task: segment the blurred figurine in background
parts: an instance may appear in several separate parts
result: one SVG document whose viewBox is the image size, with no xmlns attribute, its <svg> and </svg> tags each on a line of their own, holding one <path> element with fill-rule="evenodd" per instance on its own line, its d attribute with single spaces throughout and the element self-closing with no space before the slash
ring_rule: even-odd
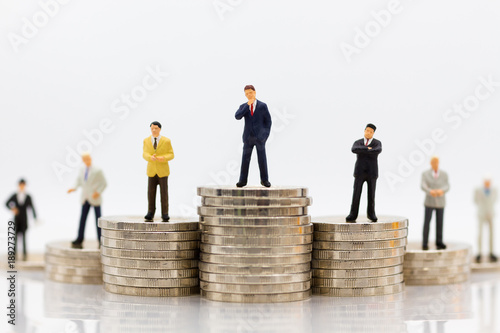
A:
<svg viewBox="0 0 500 333">
<path fill-rule="evenodd" d="M 157 186 L 160 186 L 162 222 L 169 222 L 168 178 L 170 171 L 168 162 L 174 158 L 174 154 L 170 139 L 160 135 L 162 125 L 158 122 L 154 120 L 150 125 L 152 135 L 143 140 L 143 157 L 147 162 L 148 190 L 148 211 L 144 218 L 146 222 L 153 222 L 156 208 L 156 196 Z"/>
<path fill-rule="evenodd" d="M 431 158 L 431 169 L 422 173 L 421 188 L 426 194 L 424 205 L 425 207 L 425 213 L 423 235 L 423 250 L 429 250 L 428 243 L 430 223 L 433 211 L 436 211 L 436 248 L 439 250 L 446 249 L 446 246 L 443 242 L 443 229 L 444 209 L 446 204 L 445 193 L 449 191 L 448 177 L 447 173 L 439 169 L 439 158 L 435 156 Z"/>
<path fill-rule="evenodd" d="M 82 160 L 85 166 L 79 171 L 76 182 L 74 187 L 68 190 L 70 194 L 80 187 L 82 188 L 81 196 L 82 208 L 77 238 L 72 242 L 72 246 L 76 248 L 81 248 L 84 240 L 84 235 L 87 217 L 91 206 L 94 207 L 98 243 L 100 243 L 101 234 L 101 230 L 98 226 L 98 220 L 101 214 L 102 193 L 106 187 L 107 183 L 103 173 L 100 168 L 92 165 L 92 159 L 89 153 L 84 153 L 82 156 Z"/>
<path fill-rule="evenodd" d="M 488 228 L 489 234 L 489 258 L 490 262 L 497 262 L 498 260 L 494 253 L 494 230 L 493 226 L 494 212 L 494 206 L 497 200 L 497 189 L 492 187 L 491 186 L 491 181 L 490 177 L 485 178 L 483 186 L 476 189 L 475 192 L 474 200 L 478 208 L 479 235 L 478 242 L 479 251 L 476 260 L 477 264 L 481 262 L 483 231 L 485 224 Z"/>
<path fill-rule="evenodd" d="M 234 116 L 238 121 L 245 117 L 245 125 L 243 135 L 243 149 L 240 178 L 236 186 L 243 187 L 247 185 L 249 168 L 252 152 L 255 145 L 256 148 L 260 174 L 261 184 L 266 187 L 271 187 L 268 177 L 268 172 L 265 145 L 270 133 L 272 122 L 269 110 L 265 103 L 256 99 L 256 92 L 253 85 L 248 85 L 243 88 L 248 102 L 241 105 Z"/>
<path fill-rule="evenodd" d="M 23 246 L 23 260 L 27 260 L 26 233 L 28 226 L 28 220 L 27 209 L 30 208 L 32 212 L 34 218 L 36 221 L 36 213 L 31 196 L 25 192 L 26 185 L 26 181 L 23 179 L 21 179 L 18 184 L 18 191 L 11 196 L 6 203 L 6 206 L 13 212 L 14 216 L 14 221 L 16 230 L 15 243 L 15 251 L 17 255 L 17 248 L 18 234 L 22 234 Z"/>
<path fill-rule="evenodd" d="M 354 181 L 352 201 L 350 213 L 346 218 L 346 222 L 355 222 L 358 216 L 361 195 L 364 182 L 368 183 L 367 184 L 368 197 L 367 216 L 372 222 L 377 222 L 377 217 L 375 213 L 375 199 L 376 183 L 378 176 L 378 156 L 382 151 L 382 146 L 381 142 L 373 137 L 376 130 L 376 126 L 372 124 L 367 124 L 364 133 L 364 138 L 355 141 L 352 147 L 352 153 L 356 154 L 357 156 L 354 173 L 355 181 Z"/>
</svg>

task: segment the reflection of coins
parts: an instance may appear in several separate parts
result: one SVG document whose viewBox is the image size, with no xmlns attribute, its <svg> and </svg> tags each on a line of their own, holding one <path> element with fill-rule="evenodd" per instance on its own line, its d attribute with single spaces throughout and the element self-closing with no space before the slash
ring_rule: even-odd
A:
<svg viewBox="0 0 500 333">
<path fill-rule="evenodd" d="M 134 216 L 108 216 L 99 218 L 99 228 L 123 231 L 136 231 L 159 232 L 195 231 L 199 229 L 199 223 L 192 220 L 192 218 L 171 218 L 168 223 L 163 222 L 159 219 L 155 219 L 155 222 L 144 222 L 144 217 Z"/>
<path fill-rule="evenodd" d="M 201 295 L 208 300 L 226 302 L 251 303 L 263 303 L 286 302 L 291 302 L 305 300 L 310 298 L 311 294 L 310 290 L 302 292 L 291 293 L 275 294 L 242 294 L 224 293 L 214 292 L 202 290 Z"/>
<path fill-rule="evenodd" d="M 378 296 L 392 294 L 402 292 L 404 288 L 404 283 L 398 283 L 398 284 L 380 287 L 362 288 L 346 288 L 333 288 L 313 287 L 313 294 L 324 296 L 343 297 L 359 297 Z"/>
<path fill-rule="evenodd" d="M 264 236 L 268 237 L 271 236 L 288 236 L 295 235 L 312 234 L 313 230 L 312 224 L 299 226 L 281 226 L 271 227 L 267 226 L 261 227 L 262 226 L 246 227 L 232 227 L 222 226 L 224 227 L 204 225 L 202 224 L 201 228 L 202 232 L 213 235 L 243 236 L 260 237 Z"/>
<path fill-rule="evenodd" d="M 275 207 L 286 206 L 294 206 L 301 207 L 310 206 L 312 202 L 312 199 L 308 197 L 306 198 L 263 198 L 241 197 L 202 197 L 202 205 L 205 206 L 225 207 L 230 206 L 258 207 L 259 206 Z"/>
<path fill-rule="evenodd" d="M 403 256 L 399 257 L 387 258 L 382 259 L 362 260 L 313 260 L 312 265 L 313 269 L 362 269 L 377 268 L 381 268 L 403 264 Z"/>
<path fill-rule="evenodd" d="M 228 216 L 233 217 L 237 216 L 246 217 L 262 217 L 285 216 L 296 216 L 305 215 L 309 212 L 307 207 L 287 207 L 257 208 L 235 207 L 209 207 L 203 206 L 198 208 L 198 214 L 205 216 Z"/>
<path fill-rule="evenodd" d="M 198 250 L 167 251 L 156 251 L 132 250 L 101 247 L 102 255 L 110 257 L 123 258 L 132 259 L 155 260 L 171 260 L 190 259 L 197 258 L 198 254 Z"/>
<path fill-rule="evenodd" d="M 202 225 L 221 226 L 243 226 L 247 227 L 270 226 L 287 226 L 304 225 L 309 224 L 311 220 L 310 216 L 306 215 L 304 216 L 289 216 L 267 217 L 232 217 L 210 216 L 200 216 L 200 222 Z"/>
<path fill-rule="evenodd" d="M 263 276 L 281 274 L 291 274 L 307 272 L 311 271 L 310 262 L 299 264 L 290 265 L 268 266 L 269 267 L 261 266 L 248 266 L 228 265 L 214 264 L 210 263 L 200 262 L 199 267 L 200 271 L 204 272 L 221 274 L 254 275 L 258 275 Z"/>
<path fill-rule="evenodd" d="M 314 239 L 317 241 L 331 241 L 329 242 L 338 241 L 374 241 L 389 240 L 403 238 L 407 236 L 407 229 L 397 229 L 399 230 L 385 231 L 361 232 L 351 232 L 353 233 L 345 232 L 338 233 L 336 232 L 314 232 Z"/>
<path fill-rule="evenodd" d="M 398 274 L 403 272 L 403 265 L 396 265 L 398 266 L 384 267 L 380 268 L 362 269 L 344 269 L 346 270 L 338 269 L 313 269 L 313 276 L 317 278 L 342 279 L 349 279 L 347 278 L 356 279 L 365 278 L 380 277 Z"/>
<path fill-rule="evenodd" d="M 293 187 L 279 187 L 275 186 L 270 188 L 256 187 L 248 186 L 244 188 L 237 188 L 230 186 L 218 186 L 210 187 L 198 187 L 197 192 L 199 196 L 220 197 L 235 197 L 278 198 L 287 198 L 306 197 L 308 192 L 307 188 Z"/>
<path fill-rule="evenodd" d="M 264 247 L 269 246 L 290 246 L 304 244 L 308 244 L 312 243 L 312 235 L 287 236 L 285 237 L 262 237 L 230 236 L 219 236 L 215 235 L 203 234 L 202 237 L 202 242 L 205 243 L 214 245 L 235 246 L 252 247 L 256 247 L 260 246 Z"/>
<path fill-rule="evenodd" d="M 145 269 L 149 270 L 162 269 L 183 269 L 198 268 L 198 259 L 171 260 L 154 260 L 124 259 L 109 257 L 103 255 L 101 258 L 102 260 L 102 264 L 108 266 L 113 267 L 117 267 L 137 269 Z"/>
<path fill-rule="evenodd" d="M 135 296 L 158 297 L 181 297 L 193 295 L 199 293 L 199 286 L 178 288 L 145 288 L 116 285 L 108 283 L 104 283 L 104 287 L 106 291 L 113 293 L 127 295 Z"/>
<path fill-rule="evenodd" d="M 214 254 L 240 255 L 249 256 L 255 255 L 256 256 L 279 255 L 287 255 L 296 254 L 311 253 L 312 249 L 312 244 L 300 245 L 292 246 L 270 247 L 247 247 L 229 246 L 225 246 L 206 244 L 201 244 L 200 248 L 202 252 Z"/>
<path fill-rule="evenodd" d="M 235 284 L 217 283 L 202 281 L 200 281 L 200 286 L 202 290 L 206 291 L 210 291 L 226 293 L 247 294 L 272 294 L 291 293 L 295 292 L 306 291 L 311 288 L 311 281 L 293 283 L 271 284 L 254 285 L 252 284 Z"/>
<path fill-rule="evenodd" d="M 158 270 L 142 269 L 134 269 L 115 267 L 103 266 L 103 272 L 107 274 L 112 275 L 123 277 L 132 277 L 152 279 L 153 278 L 158 279 L 181 278 L 185 278 L 198 277 L 198 268 L 190 269 L 174 269 L 164 270 L 156 269 Z"/>
<path fill-rule="evenodd" d="M 312 282 L 314 287 L 342 288 L 364 288 L 384 286 L 391 285 L 403 282 L 403 273 L 393 275 L 369 278 L 334 278 L 336 279 L 328 278 L 313 278 Z"/>
<path fill-rule="evenodd" d="M 200 280 L 210 282 L 228 284 L 274 284 L 292 283 L 310 281 L 311 279 L 311 272 L 300 273 L 294 274 L 278 274 L 266 276 L 256 275 L 238 275 L 218 274 L 212 273 L 200 272 Z"/>
<path fill-rule="evenodd" d="M 107 283 L 126 286 L 142 287 L 153 288 L 159 287 L 160 288 L 167 288 L 192 287 L 198 285 L 198 278 L 171 278 L 167 279 L 149 278 L 131 278 L 111 275 L 107 274 L 103 274 L 103 281 Z"/>
<path fill-rule="evenodd" d="M 314 244 L 315 249 L 322 250 L 335 250 L 340 251 L 363 250 L 376 250 L 397 248 L 406 246 L 407 242 L 407 238 L 402 238 L 398 239 L 389 240 L 381 241 L 370 241 L 362 242 L 364 241 L 340 242 L 333 242 L 315 241 Z"/>
<path fill-rule="evenodd" d="M 256 256 L 237 256 L 217 255 L 205 253 L 200 253 L 200 261 L 205 262 L 218 264 L 235 265 L 243 265 L 250 266 L 254 265 L 261 266 L 276 266 L 296 264 L 305 263 L 310 263 L 312 258 L 311 254 L 284 255 L 278 256 L 262 256 L 264 257 Z"/>
<path fill-rule="evenodd" d="M 366 232 L 387 231 L 401 229 L 406 229 L 408 226 L 408 219 L 402 217 L 380 216 L 377 223 L 373 223 L 365 218 L 359 218 L 356 223 L 346 223 L 345 217 L 337 216 L 327 216 L 323 217 L 316 217 L 313 219 L 315 231 L 324 232 L 336 232 L 340 233 L 351 232 Z"/>
<path fill-rule="evenodd" d="M 198 241 L 200 238 L 200 231 L 171 232 L 147 232 L 125 231 L 110 230 L 106 229 L 102 229 L 102 236 L 106 238 L 113 239 L 131 240 L 138 241 Z"/>
<path fill-rule="evenodd" d="M 396 248 L 380 250 L 354 251 L 346 251 L 324 250 L 315 250 L 313 253 L 313 258 L 323 260 L 360 260 L 377 259 L 397 257 L 403 256 L 405 252 L 405 247 L 399 247 L 401 248 Z"/>
</svg>

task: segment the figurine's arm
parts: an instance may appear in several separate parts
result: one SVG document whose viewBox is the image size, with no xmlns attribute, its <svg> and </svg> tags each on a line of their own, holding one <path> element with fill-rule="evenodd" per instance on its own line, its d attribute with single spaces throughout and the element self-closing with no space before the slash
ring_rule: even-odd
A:
<svg viewBox="0 0 500 333">
<path fill-rule="evenodd" d="M 249 111 L 249 109 L 248 104 L 244 104 L 240 106 L 240 107 L 235 114 L 235 118 L 238 120 L 242 119 Z"/>
<path fill-rule="evenodd" d="M 264 115 L 264 125 L 268 132 L 270 133 L 271 128 L 272 124 L 272 121 L 270 113 L 268 109 L 267 105 L 265 105 L 265 109 L 266 111 Z"/>
<path fill-rule="evenodd" d="M 16 195 L 15 194 L 11 196 L 6 203 L 6 207 L 10 210 L 15 207 L 15 197 Z"/>
<path fill-rule="evenodd" d="M 426 194 L 431 195 L 431 191 L 434 191 L 428 185 L 425 178 L 425 174 L 422 175 L 421 184 L 421 188 Z"/>
<path fill-rule="evenodd" d="M 147 142 L 148 141 L 144 140 L 143 149 L 143 158 L 147 161 L 149 162 L 152 161 L 151 156 L 152 158 L 152 154 L 148 153 Z"/>
<path fill-rule="evenodd" d="M 481 190 L 475 190 L 474 195 L 474 202 L 475 204 L 479 204 L 479 191 Z"/>
<path fill-rule="evenodd" d="M 168 139 L 166 143 L 166 152 L 161 155 L 156 156 L 159 162 L 164 163 L 166 163 L 171 160 L 174 159 L 174 154 L 173 149 L 171 143 L 172 142 Z"/>
<path fill-rule="evenodd" d="M 102 171 L 103 170 L 99 170 L 98 177 L 98 185 L 95 191 L 99 193 L 100 194 L 104 191 L 107 186 L 107 182 Z"/>
<path fill-rule="evenodd" d="M 445 183 L 443 187 L 441 189 L 444 193 L 448 192 L 450 188 L 448 180 L 448 175 L 446 174 L 444 174 L 445 178 Z"/>
<path fill-rule="evenodd" d="M 376 141 L 376 144 L 370 149 L 368 149 L 368 153 L 372 154 L 374 153 L 378 154 L 382 152 L 382 143 L 380 141 Z"/>
<path fill-rule="evenodd" d="M 368 147 L 361 143 L 362 142 L 358 140 L 356 141 L 355 141 L 352 147 L 352 153 L 358 154 L 367 153 L 368 151 Z"/>
<path fill-rule="evenodd" d="M 75 182 L 75 184 L 72 189 L 73 191 L 79 188 L 82 184 L 82 180 L 80 176 L 80 170 L 79 173 Z"/>
<path fill-rule="evenodd" d="M 38 218 L 36 216 L 36 212 L 32 201 L 31 196 L 28 195 L 26 201 L 27 199 L 27 207 L 28 205 L 31 209 L 33 216 L 34 219 Z"/>
</svg>

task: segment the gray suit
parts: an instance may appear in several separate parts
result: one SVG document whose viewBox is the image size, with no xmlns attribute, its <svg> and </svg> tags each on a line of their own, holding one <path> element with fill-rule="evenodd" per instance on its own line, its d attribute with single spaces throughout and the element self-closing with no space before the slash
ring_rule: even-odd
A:
<svg viewBox="0 0 500 333">
<path fill-rule="evenodd" d="M 423 237 L 423 245 L 425 248 L 428 244 L 429 230 L 433 211 L 436 211 L 436 245 L 438 246 L 444 245 L 443 240 L 443 231 L 444 209 L 446 204 L 445 195 L 438 197 L 434 197 L 430 195 L 430 190 L 443 190 L 445 193 L 449 191 L 448 174 L 440 169 L 436 178 L 434 175 L 433 169 L 426 171 L 422 174 L 421 187 L 426 194 L 424 203 L 425 211 Z"/>
<path fill-rule="evenodd" d="M 479 240 L 478 238 L 479 254 L 480 254 L 482 250 L 482 243 L 484 223 L 488 226 L 489 230 L 489 250 L 491 255 L 493 252 L 493 239 L 494 231 L 493 227 L 494 211 L 494 206 L 497 200 L 497 188 L 491 188 L 488 194 L 485 189 L 482 187 L 475 190 L 474 200 L 477 205 L 478 209 L 479 231 Z"/>
</svg>

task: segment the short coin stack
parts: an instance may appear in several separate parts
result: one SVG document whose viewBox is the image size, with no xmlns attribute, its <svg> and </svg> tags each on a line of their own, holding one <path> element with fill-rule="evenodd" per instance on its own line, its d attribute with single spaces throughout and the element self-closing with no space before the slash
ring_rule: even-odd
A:
<svg viewBox="0 0 500 333">
<path fill-rule="evenodd" d="M 404 274 L 406 285 L 442 285 L 466 282 L 470 276 L 470 265 L 471 249 L 469 245 L 457 243 L 449 243 L 446 250 L 438 250 L 432 247 L 428 250 L 423 250 L 421 243 L 410 243 L 405 257 L 404 266 Z"/>
<path fill-rule="evenodd" d="M 401 292 L 404 288 L 403 275 L 403 262 L 407 237 L 408 219 L 400 217 L 381 217 L 376 224 L 360 218 L 356 223 L 346 223 L 345 217 L 323 217 L 313 219 L 314 230 L 313 257 L 312 265 L 313 269 L 313 294 L 338 297 L 357 297 L 388 295 Z"/>
<path fill-rule="evenodd" d="M 251 303 L 280 302 L 298 301 L 309 298 L 311 294 L 311 268 L 312 236 L 313 228 L 306 208 L 311 204 L 311 199 L 307 197 L 307 189 L 295 187 L 274 187 L 270 188 L 254 187 L 239 188 L 231 187 L 200 187 L 197 192 L 202 198 L 202 205 L 199 209 L 202 231 L 200 265 L 200 282 L 202 296 L 210 300 L 230 302 Z"/>
<path fill-rule="evenodd" d="M 97 241 L 84 241 L 82 248 L 73 248 L 70 241 L 61 241 L 47 244 L 46 247 L 45 259 L 46 263 L 45 268 L 45 274 L 48 279 L 58 282 L 78 284 L 102 284 L 102 271 L 101 267 L 99 246 Z"/>
<path fill-rule="evenodd" d="M 165 297 L 186 296 L 199 293 L 198 267 L 200 230 L 199 232 L 199 222 L 187 219 L 173 219 L 169 222 L 145 222 L 141 217 L 114 216 L 99 218 L 99 225 L 102 229 L 101 247 L 104 287 L 106 291 L 119 294 L 138 296 L 161 296 Z"/>
</svg>

